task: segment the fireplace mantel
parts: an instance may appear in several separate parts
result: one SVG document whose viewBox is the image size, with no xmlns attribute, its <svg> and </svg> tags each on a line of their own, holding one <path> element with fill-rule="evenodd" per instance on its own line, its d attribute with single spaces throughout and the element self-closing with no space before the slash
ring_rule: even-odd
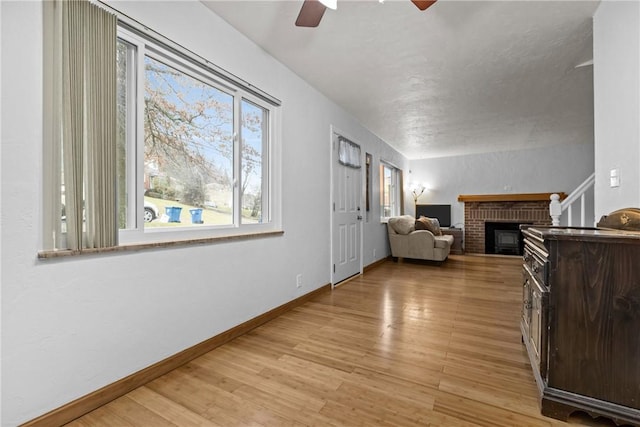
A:
<svg viewBox="0 0 640 427">
<path fill-rule="evenodd" d="M 458 195 L 458 202 L 517 202 L 540 201 L 545 201 L 549 202 L 551 194 L 558 194 L 561 200 L 565 199 L 568 196 L 563 192 L 559 192 L 555 193 L 520 193 L 498 194 L 472 195 Z"/>
</svg>

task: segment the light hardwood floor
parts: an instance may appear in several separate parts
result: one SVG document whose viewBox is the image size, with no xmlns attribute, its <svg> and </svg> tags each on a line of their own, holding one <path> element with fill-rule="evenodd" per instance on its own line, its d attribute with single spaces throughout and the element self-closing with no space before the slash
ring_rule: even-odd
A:
<svg viewBox="0 0 640 427">
<path fill-rule="evenodd" d="M 558 426 L 567 424 L 540 416 L 536 387 L 519 332 L 521 288 L 521 261 L 518 257 L 452 256 L 442 265 L 389 261 L 231 342 L 72 422 L 68 426 L 319 426 L 334 425 L 357 426 Z M 570 421 L 582 425 L 609 425 L 584 418 Z"/>
</svg>

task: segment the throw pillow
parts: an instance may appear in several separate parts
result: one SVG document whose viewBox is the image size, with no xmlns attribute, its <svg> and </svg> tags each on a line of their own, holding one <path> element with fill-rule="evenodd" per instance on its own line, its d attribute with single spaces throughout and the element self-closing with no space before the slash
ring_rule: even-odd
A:
<svg viewBox="0 0 640 427">
<path fill-rule="evenodd" d="M 430 218 L 422 216 L 416 221 L 415 226 L 416 230 L 427 230 L 431 232 L 435 236 L 439 236 L 443 234 L 440 228 L 439 222 L 437 218 Z"/>
<path fill-rule="evenodd" d="M 427 217 L 421 216 L 420 218 L 416 219 L 415 224 L 415 229 L 418 230 L 428 230 L 431 225 L 431 224 Z"/>
<path fill-rule="evenodd" d="M 435 231 L 433 234 L 437 236 L 442 236 L 443 233 L 442 232 L 440 227 L 439 220 L 436 218 L 430 218 L 430 220 Z"/>
<path fill-rule="evenodd" d="M 398 216 L 400 217 L 389 218 L 389 224 L 393 229 L 397 233 L 403 235 L 407 235 L 415 230 L 415 221 L 413 217 L 408 215 Z"/>
</svg>

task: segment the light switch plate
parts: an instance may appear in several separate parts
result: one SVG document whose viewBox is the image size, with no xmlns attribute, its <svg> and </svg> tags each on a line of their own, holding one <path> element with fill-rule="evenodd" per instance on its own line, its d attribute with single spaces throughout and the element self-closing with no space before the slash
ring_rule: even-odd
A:
<svg viewBox="0 0 640 427">
<path fill-rule="evenodd" d="M 610 170 L 610 187 L 619 187 L 620 183 L 619 170 L 616 168 Z"/>
</svg>

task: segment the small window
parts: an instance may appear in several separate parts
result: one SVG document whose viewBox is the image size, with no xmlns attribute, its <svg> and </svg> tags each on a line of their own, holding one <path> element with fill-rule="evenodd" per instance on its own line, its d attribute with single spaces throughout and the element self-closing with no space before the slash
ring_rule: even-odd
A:
<svg viewBox="0 0 640 427">
<path fill-rule="evenodd" d="M 265 108 L 244 99 L 241 103 L 241 176 L 242 187 L 241 191 L 242 203 L 242 212 L 241 219 L 243 223 L 261 223 L 269 219 L 264 215 L 268 210 L 268 199 L 264 197 L 268 192 L 268 177 L 265 173 L 268 169 L 263 166 L 267 163 L 269 124 L 269 111 Z"/>
<path fill-rule="evenodd" d="M 372 187 L 371 180 L 372 156 L 370 153 L 366 153 L 365 157 L 366 171 L 366 193 L 365 197 L 366 201 L 365 205 L 366 207 L 366 212 L 370 212 L 371 208 L 370 204 L 371 200 L 371 196 Z"/>
<path fill-rule="evenodd" d="M 391 217 L 400 215 L 401 209 L 400 210 L 401 202 L 400 194 L 401 184 L 401 174 L 399 169 L 385 162 L 381 162 L 380 169 L 381 215 L 381 219 L 385 220 Z"/>
</svg>

